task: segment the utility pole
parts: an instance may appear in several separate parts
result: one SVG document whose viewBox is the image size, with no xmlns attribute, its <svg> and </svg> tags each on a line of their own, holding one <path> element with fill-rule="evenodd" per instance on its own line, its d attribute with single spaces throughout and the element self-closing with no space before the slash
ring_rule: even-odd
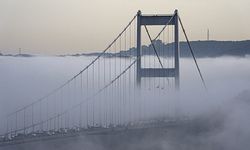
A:
<svg viewBox="0 0 250 150">
<path fill-rule="evenodd" d="M 209 27 L 207 30 L 207 41 L 211 40 L 210 39 L 210 34 L 209 36 L 210 32 L 209 34 Z"/>
</svg>

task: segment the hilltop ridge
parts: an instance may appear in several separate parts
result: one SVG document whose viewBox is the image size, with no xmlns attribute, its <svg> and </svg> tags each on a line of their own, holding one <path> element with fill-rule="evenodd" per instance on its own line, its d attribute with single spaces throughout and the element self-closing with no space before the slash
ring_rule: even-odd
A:
<svg viewBox="0 0 250 150">
<path fill-rule="evenodd" d="M 205 57 L 215 57 L 228 56 L 245 57 L 246 55 L 250 55 L 250 40 L 246 40 L 244 41 L 192 41 L 190 42 L 195 54 L 195 56 L 200 58 Z M 162 42 L 161 40 L 157 40 L 156 42 L 155 40 L 155 46 L 160 56 L 170 56 L 174 55 L 170 52 L 164 51 L 165 50 L 169 50 L 174 48 L 174 44 L 172 43 L 167 44 L 163 43 Z M 128 50 L 122 50 L 121 52 L 117 53 L 108 53 L 104 54 L 107 56 L 120 57 L 126 57 L 131 55 L 134 56 L 136 55 L 136 48 L 132 48 Z M 180 56 L 183 57 L 191 57 L 187 42 L 180 42 Z M 142 47 L 142 55 L 155 55 L 155 53 L 151 45 L 146 46 L 144 44 Z M 100 54 L 95 52 L 96 53 L 86 53 L 70 55 L 73 56 L 82 56 L 80 55 L 89 56 L 94 56 Z"/>
<path fill-rule="evenodd" d="M 210 40 L 212 41 L 192 41 L 190 42 L 194 52 L 195 56 L 199 58 L 210 57 L 232 56 L 235 57 L 244 57 L 248 55 L 250 55 L 250 40 L 238 41 L 216 41 Z M 154 42 L 157 51 L 160 56 L 172 56 L 173 54 L 174 47 L 174 43 L 164 43 L 160 40 L 158 40 Z M 135 49 L 134 47 L 127 50 L 123 50 L 117 53 L 110 53 L 106 52 L 106 53 L 102 55 L 105 57 L 125 57 L 136 56 L 136 47 Z M 183 57 L 191 57 L 187 42 L 180 42 L 180 56 Z M 95 56 L 99 55 L 101 51 L 99 51 L 101 50 L 89 53 L 83 53 L 60 55 L 56 55 L 61 57 L 68 56 Z M 142 45 L 142 55 L 155 55 L 152 45 Z M 32 57 L 37 55 L 25 54 L 4 54 L 0 53 L 0 56 L 26 57 Z"/>
</svg>

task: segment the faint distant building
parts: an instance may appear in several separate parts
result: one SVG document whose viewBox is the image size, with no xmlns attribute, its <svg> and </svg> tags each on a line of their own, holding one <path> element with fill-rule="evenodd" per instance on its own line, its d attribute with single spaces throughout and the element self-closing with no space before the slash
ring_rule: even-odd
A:
<svg viewBox="0 0 250 150">
<path fill-rule="evenodd" d="M 21 55 L 21 48 L 19 48 L 19 55 Z"/>
</svg>

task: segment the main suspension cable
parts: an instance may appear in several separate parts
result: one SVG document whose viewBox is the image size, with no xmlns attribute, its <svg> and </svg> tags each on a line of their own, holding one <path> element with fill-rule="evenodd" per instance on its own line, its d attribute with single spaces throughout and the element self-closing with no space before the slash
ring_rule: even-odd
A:
<svg viewBox="0 0 250 150">
<path fill-rule="evenodd" d="M 152 39 L 146 26 L 147 25 L 144 25 L 145 29 L 150 40 L 150 41 L 155 53 L 156 53 L 157 58 L 162 68 L 164 68 L 162 63 L 156 50 L 154 43 L 159 37 L 161 34 L 165 29 L 171 22 L 176 14 L 174 14 L 164 26 L 162 29 L 157 35 L 154 39 Z"/>
<path fill-rule="evenodd" d="M 199 73 L 199 75 L 202 81 L 204 87 L 207 91 L 207 87 L 204 79 L 202 75 L 201 71 L 199 67 L 195 56 L 189 40 L 184 27 L 182 22 L 180 18 L 181 17 L 178 17 L 181 25 L 182 29 L 183 32 L 189 48 L 192 56 L 194 60 L 196 67 Z"/>
<path fill-rule="evenodd" d="M 42 97 L 36 101 L 25 106 L 19 109 L 18 110 L 7 115 L 7 117 L 9 117 L 16 113 L 17 113 L 33 105 L 34 104 L 35 104 L 42 101 L 48 97 L 52 95 L 58 91 L 72 81 L 86 70 L 92 65 L 107 51 L 121 36 L 128 28 L 130 26 L 137 16 L 136 14 L 127 25 L 118 35 L 102 52 L 90 63 L 77 74 L 68 80 L 63 84 L 57 88 L 53 90 L 46 95 Z"/>
<path fill-rule="evenodd" d="M 158 52 L 157 52 L 154 44 L 153 43 L 152 39 L 146 26 L 147 25 L 144 25 L 145 29 L 150 40 L 152 46 L 156 55 L 159 62 L 162 68 L 164 68 L 162 63 L 159 57 Z"/>
</svg>

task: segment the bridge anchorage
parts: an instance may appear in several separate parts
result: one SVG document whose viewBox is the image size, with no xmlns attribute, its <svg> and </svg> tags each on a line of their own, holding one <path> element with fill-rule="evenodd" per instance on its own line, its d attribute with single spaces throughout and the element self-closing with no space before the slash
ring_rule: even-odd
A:
<svg viewBox="0 0 250 150">
<path fill-rule="evenodd" d="M 4 146 L 13 145 L 42 140 L 79 136 L 84 136 L 96 134 L 108 134 L 127 131 L 132 131 L 144 129 L 165 128 L 169 126 L 174 126 L 178 124 L 176 117 L 175 119 L 174 101 L 166 98 L 170 92 L 170 88 L 164 88 L 166 85 L 178 91 L 180 87 L 179 58 L 179 24 L 180 24 L 186 39 L 200 76 L 205 86 L 205 84 L 193 52 L 177 10 L 172 15 L 143 15 L 140 10 L 111 43 L 101 52 L 91 57 L 94 57 L 92 61 L 75 75 L 60 86 L 56 88 L 44 96 L 31 103 L 26 105 L 7 115 L 5 124 L 6 130 L 0 138 L 0 146 Z M 150 34 L 148 26 L 163 26 L 154 39 Z M 146 36 L 150 43 L 148 46 L 141 44 L 144 38 L 142 30 L 143 26 L 146 32 Z M 143 95 L 137 94 L 144 91 Z"/>
</svg>

